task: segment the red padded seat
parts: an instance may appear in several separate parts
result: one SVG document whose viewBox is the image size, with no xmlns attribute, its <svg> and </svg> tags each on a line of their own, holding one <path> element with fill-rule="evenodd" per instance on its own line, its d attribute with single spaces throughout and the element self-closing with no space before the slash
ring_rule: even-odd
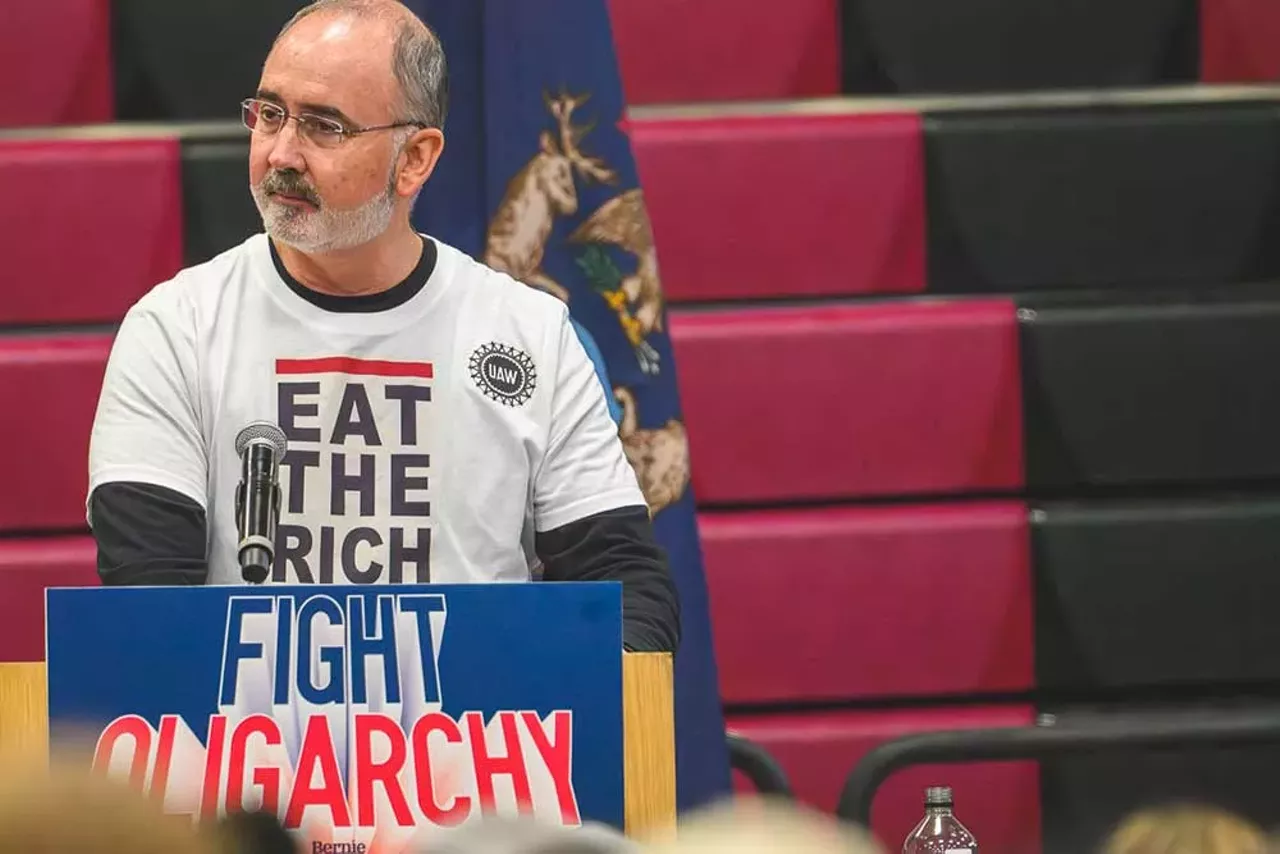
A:
<svg viewBox="0 0 1280 854">
<path fill-rule="evenodd" d="M 690 439 L 695 491 L 702 502 L 720 504 L 1010 490 L 1021 486 L 1023 462 L 1018 344 L 1013 303 L 1000 299 L 985 299 L 705 311 L 672 311 L 670 326 Z"/>
<path fill-rule="evenodd" d="M 183 263 L 183 219 L 180 150 L 177 139 L 127 139 L 0 141 L 0 229 L 5 235 L 5 289 L 0 304 L 0 325 L 117 322 L 132 303 L 155 284 L 174 275 Z"/>
<path fill-rule="evenodd" d="M 45 126 L 109 122 L 113 117 L 113 108 L 110 3 L 103 0 L 9 0 L 0 5 L 0 78 L 3 95 L 0 99 L 0 127 Z"/>
<path fill-rule="evenodd" d="M 1280 5 L 1271 0 L 1200 0 L 1201 78 L 1206 83 L 1231 83 L 1280 81 L 1280 53 L 1275 48 L 1280 42 Z"/>
<path fill-rule="evenodd" d="M 96 552 L 92 537 L 66 537 L 58 538 L 19 540 L 0 541 L 0 662 L 43 661 L 45 657 L 44 628 L 44 591 L 51 587 L 97 586 Z"/>
<path fill-rule="evenodd" d="M 0 470 L 5 471 L 5 488 L 0 490 L 0 532 L 43 530 L 82 530 L 86 528 L 85 515 L 88 441 L 111 341 L 109 334 L 87 334 L 0 336 L 0 400 L 6 403 L 7 415 L 0 420 Z"/>
<path fill-rule="evenodd" d="M 729 728 L 759 743 L 775 757 L 787 773 L 801 801 L 829 812 L 834 809 L 847 774 L 866 751 L 887 739 L 918 732 L 952 729 L 1021 726 L 1033 722 L 1033 709 L 1024 706 L 992 707 L 941 709 L 832 712 L 729 717 Z M 1039 852 L 1040 848 L 1040 799 L 1037 766 L 1033 761 L 917 766 L 894 773 L 881 787 L 873 805 L 872 829 L 890 851 L 900 850 L 902 842 L 923 813 L 923 792 L 929 785 L 950 785 L 955 792 L 957 816 L 973 831 L 982 850 L 997 852 Z M 958 630 L 967 628 L 967 621 L 956 621 Z"/>
<path fill-rule="evenodd" d="M 670 300 L 712 300 L 923 291 L 925 283 L 925 229 L 923 149 L 920 120 L 916 114 L 868 114 L 828 115 L 774 114 L 715 118 L 638 118 L 628 125 L 658 248 L 665 293 Z"/>
<path fill-rule="evenodd" d="M 627 104 L 681 103 L 744 99 L 787 99 L 839 94 L 840 88 L 839 33 L 837 0 L 789 0 L 785 3 L 757 0 L 609 0 L 609 14 Z"/>
<path fill-rule="evenodd" d="M 700 514 L 699 524 L 709 589 L 722 699 L 729 705 L 992 693 L 1028 690 L 1033 686 L 1032 608 L 1027 509 L 1018 501 L 963 505 L 860 507 Z"/>
</svg>

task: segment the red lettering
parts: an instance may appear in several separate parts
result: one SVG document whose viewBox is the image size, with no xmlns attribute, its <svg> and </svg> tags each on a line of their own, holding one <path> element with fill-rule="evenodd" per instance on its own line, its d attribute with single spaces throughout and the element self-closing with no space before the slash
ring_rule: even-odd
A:
<svg viewBox="0 0 1280 854">
<path fill-rule="evenodd" d="M 374 783 L 380 783 L 385 791 L 398 826 L 409 827 L 413 825 L 413 818 L 398 778 L 407 757 L 405 735 L 396 722 L 382 714 L 357 714 L 354 721 L 357 822 L 358 827 L 373 827 L 375 823 L 374 796 Z M 374 764 L 372 756 L 372 738 L 375 733 L 384 734 L 391 744 L 391 755 L 384 763 Z"/>
<path fill-rule="evenodd" d="M 495 716 L 499 722 L 506 748 L 506 756 L 491 756 L 485 737 L 485 728 L 482 716 L 477 712 L 466 712 L 464 716 L 469 732 L 477 783 L 477 790 L 482 812 L 493 813 L 496 809 L 496 800 L 494 790 L 494 777 L 500 775 L 510 775 L 514 787 L 518 811 L 522 814 L 532 814 L 532 798 L 529 779 L 520 743 L 517 720 L 514 712 L 502 711 Z"/>
<path fill-rule="evenodd" d="M 222 774 L 222 764 L 227 720 L 225 715 L 218 714 L 210 717 L 207 742 L 205 772 L 202 792 L 201 817 L 208 822 L 217 819 L 217 806 Z"/>
<path fill-rule="evenodd" d="M 538 715 L 533 712 L 522 712 L 521 717 L 530 734 L 536 748 L 553 779 L 562 819 L 568 825 L 580 824 L 580 815 L 572 782 L 571 752 L 572 736 L 572 711 L 560 710 L 552 713 L 551 720 L 553 724 L 554 738 L 549 740 Z"/>
<path fill-rule="evenodd" d="M 153 730 L 146 720 L 136 715 L 125 715 L 111 722 L 103 731 L 96 744 L 92 769 L 106 777 L 117 742 L 126 736 L 134 740 L 128 781 L 130 786 L 140 793 L 145 792 L 146 774 L 151 754 L 151 747 Z"/>
<path fill-rule="evenodd" d="M 267 715 L 255 714 L 247 717 L 238 724 L 232 733 L 227 760 L 227 789 L 225 803 L 227 812 L 242 810 L 246 808 L 243 802 L 248 740 L 251 735 L 261 735 L 268 746 L 279 746 L 282 742 L 282 736 L 278 724 Z M 278 809 L 280 785 L 280 772 L 278 768 L 254 766 L 252 773 L 253 783 L 262 790 L 261 810 L 275 815 Z"/>
<path fill-rule="evenodd" d="M 462 742 L 462 735 L 456 723 L 446 714 L 434 712 L 423 716 L 416 722 L 411 735 L 418 803 L 427 820 L 439 826 L 452 826 L 460 823 L 469 816 L 471 808 L 471 799 L 466 796 L 455 796 L 451 807 L 443 807 L 435 800 L 434 785 L 428 740 L 432 732 L 440 732 L 448 743 L 458 744 Z"/>
<path fill-rule="evenodd" d="M 333 749 L 333 743 L 327 719 L 321 715 L 314 715 L 308 721 L 297 765 L 294 785 L 285 819 L 285 826 L 290 829 L 299 829 L 305 808 L 312 806 L 325 806 L 331 811 L 331 825 L 336 828 L 350 828 L 351 819 Z M 320 770 L 321 782 L 317 785 L 313 784 L 316 769 Z"/>
<path fill-rule="evenodd" d="M 150 796 L 159 803 L 163 804 L 167 789 L 167 784 L 171 766 L 178 721 L 178 715 L 162 715 L 160 724 L 155 764 L 150 789 Z"/>
</svg>

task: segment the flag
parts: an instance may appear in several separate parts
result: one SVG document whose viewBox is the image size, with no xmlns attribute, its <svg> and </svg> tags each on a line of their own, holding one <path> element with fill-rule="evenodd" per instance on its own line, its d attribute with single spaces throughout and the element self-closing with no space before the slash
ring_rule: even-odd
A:
<svg viewBox="0 0 1280 854">
<path fill-rule="evenodd" d="M 652 233 L 629 142 L 622 128 L 624 102 L 605 0 L 405 0 L 442 38 L 449 66 L 451 95 L 444 154 L 415 211 L 415 226 L 530 285 L 565 300 L 615 408 L 621 437 L 653 513 L 656 533 L 668 553 L 682 608 L 682 645 L 675 659 L 677 799 L 682 812 L 729 794 L 730 780 L 705 580 L 689 477 L 688 445 L 680 407 L 673 356 Z"/>
</svg>

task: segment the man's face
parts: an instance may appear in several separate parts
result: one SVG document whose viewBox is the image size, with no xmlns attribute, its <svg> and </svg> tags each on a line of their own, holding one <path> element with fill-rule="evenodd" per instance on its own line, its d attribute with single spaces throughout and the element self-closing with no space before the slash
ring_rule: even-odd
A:
<svg viewBox="0 0 1280 854">
<path fill-rule="evenodd" d="M 250 138 L 250 187 L 268 233 L 283 243 L 311 253 L 350 248 L 376 238 L 386 231 L 400 197 L 395 187 L 399 156 L 398 141 L 404 141 L 404 130 L 383 130 L 345 138 L 332 148 L 317 144 L 301 133 L 291 118 L 274 135 L 255 131 Z M 398 93 L 391 70 L 392 28 L 380 22 L 317 13 L 296 23 L 274 48 L 266 61 L 256 97 L 286 109 L 290 116 L 308 114 L 336 119 L 348 128 L 388 125 L 406 118 L 394 113 Z"/>
</svg>

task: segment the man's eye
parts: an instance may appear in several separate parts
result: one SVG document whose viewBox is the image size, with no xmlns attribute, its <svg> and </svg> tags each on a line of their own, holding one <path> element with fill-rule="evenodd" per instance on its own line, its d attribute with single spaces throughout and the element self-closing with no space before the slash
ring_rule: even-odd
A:
<svg viewBox="0 0 1280 854">
<path fill-rule="evenodd" d="M 335 137 L 343 135 L 345 131 L 344 126 L 331 120 L 309 117 L 306 120 L 311 131 L 316 134 L 322 136 Z"/>
</svg>

